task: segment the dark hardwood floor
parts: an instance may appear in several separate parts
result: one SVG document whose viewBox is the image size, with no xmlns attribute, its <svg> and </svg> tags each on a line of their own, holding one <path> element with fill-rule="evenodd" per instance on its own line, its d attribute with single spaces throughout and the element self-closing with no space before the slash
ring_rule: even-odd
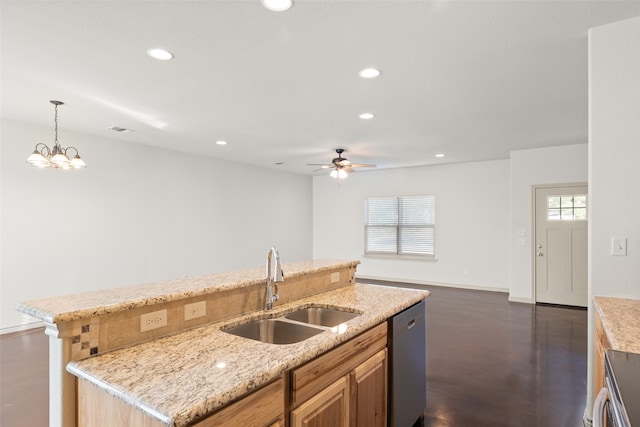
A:
<svg viewBox="0 0 640 427">
<path fill-rule="evenodd" d="M 22 332 L 0 335 L 0 427 L 44 427 L 48 426 L 49 412 L 48 390 L 49 384 L 49 367 L 48 360 L 49 342 L 48 337 L 44 333 L 44 327 Z"/>
<path fill-rule="evenodd" d="M 581 427 L 586 401 L 587 347 L 587 310 L 582 310 L 508 302 L 506 294 L 438 288 L 431 288 L 433 294 L 427 300 L 427 395 L 426 426 L 482 427 L 489 426 Z"/>
<path fill-rule="evenodd" d="M 586 393 L 587 311 L 574 309 L 513 303 L 508 303 L 506 294 L 429 286 L 432 294 L 427 301 L 427 399 L 425 425 L 436 427 L 502 427 L 581 427 Z M 1 392 L 0 427 L 45 427 L 48 423 L 48 337 L 40 329 L 0 336 L 0 388 Z"/>
</svg>

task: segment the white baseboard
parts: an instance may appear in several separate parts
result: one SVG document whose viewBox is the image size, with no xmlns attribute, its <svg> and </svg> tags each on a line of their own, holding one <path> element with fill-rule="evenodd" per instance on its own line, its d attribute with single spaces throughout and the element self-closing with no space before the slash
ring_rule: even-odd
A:
<svg viewBox="0 0 640 427">
<path fill-rule="evenodd" d="M 16 332 L 27 331 L 27 330 L 40 328 L 45 326 L 44 322 L 40 321 L 37 321 L 37 322 L 16 326 L 4 328 L 0 328 L 0 335 L 2 335 Z"/>
<path fill-rule="evenodd" d="M 412 280 L 384 277 L 366 276 L 356 275 L 356 282 L 362 282 L 368 280 L 375 280 L 397 282 L 404 283 L 427 286 L 432 286 L 456 288 L 465 289 L 486 291 L 508 293 L 509 289 L 495 287 L 477 286 L 473 285 L 445 283 L 429 281 Z"/>
<path fill-rule="evenodd" d="M 535 304 L 535 301 L 531 298 L 526 298 L 509 296 L 509 301 L 512 302 L 524 303 L 531 304 Z"/>
</svg>

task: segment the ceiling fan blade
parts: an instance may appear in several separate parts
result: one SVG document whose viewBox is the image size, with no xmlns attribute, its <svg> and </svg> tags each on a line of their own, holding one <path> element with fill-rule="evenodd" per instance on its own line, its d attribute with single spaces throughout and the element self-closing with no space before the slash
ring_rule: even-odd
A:
<svg viewBox="0 0 640 427">
<path fill-rule="evenodd" d="M 328 171 L 333 168 L 329 167 L 324 167 L 322 168 L 313 170 L 312 172 L 327 171 Z"/>
<path fill-rule="evenodd" d="M 350 167 L 357 168 L 374 167 L 376 167 L 376 165 L 374 164 L 351 164 Z"/>
<path fill-rule="evenodd" d="M 332 167 L 334 165 L 330 164 L 326 164 L 322 163 L 324 164 L 305 164 L 308 166 L 326 166 L 328 169 L 328 167 Z"/>
</svg>

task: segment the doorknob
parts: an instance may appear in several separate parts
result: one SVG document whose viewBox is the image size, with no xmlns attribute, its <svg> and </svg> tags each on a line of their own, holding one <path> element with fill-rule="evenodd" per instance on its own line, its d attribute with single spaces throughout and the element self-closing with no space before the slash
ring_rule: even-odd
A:
<svg viewBox="0 0 640 427">
<path fill-rule="evenodd" d="M 541 252 L 537 252 L 537 256 L 540 257 L 544 256 L 543 255 L 543 253 Z"/>
</svg>

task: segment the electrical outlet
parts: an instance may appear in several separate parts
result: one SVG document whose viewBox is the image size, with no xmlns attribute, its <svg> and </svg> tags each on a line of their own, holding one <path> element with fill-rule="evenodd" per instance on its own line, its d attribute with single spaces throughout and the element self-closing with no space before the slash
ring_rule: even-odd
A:
<svg viewBox="0 0 640 427">
<path fill-rule="evenodd" d="M 140 332 L 144 332 L 155 329 L 167 326 L 167 310 L 166 309 L 140 315 Z"/>
<path fill-rule="evenodd" d="M 206 301 L 201 301 L 193 303 L 184 305 L 184 320 L 186 321 L 205 316 L 206 314 Z"/>
<path fill-rule="evenodd" d="M 331 283 L 336 283 L 340 281 L 340 272 L 335 272 L 331 273 Z"/>
</svg>

